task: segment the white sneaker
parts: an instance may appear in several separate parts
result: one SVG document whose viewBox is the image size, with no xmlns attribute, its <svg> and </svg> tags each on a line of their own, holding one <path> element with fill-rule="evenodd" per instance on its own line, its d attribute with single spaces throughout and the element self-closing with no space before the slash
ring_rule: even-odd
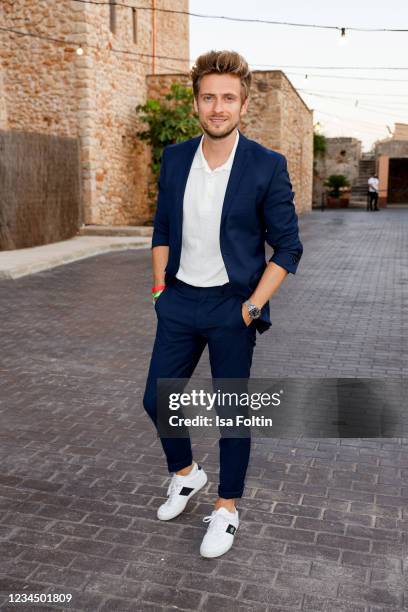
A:
<svg viewBox="0 0 408 612">
<path fill-rule="evenodd" d="M 195 463 L 190 473 L 185 476 L 174 474 L 170 482 L 167 492 L 168 500 L 158 508 L 157 517 L 161 520 L 169 520 L 174 518 L 180 514 L 185 508 L 189 499 L 203 487 L 204 487 L 208 479 L 206 474 L 202 468 Z"/>
<path fill-rule="evenodd" d="M 201 544 L 200 553 L 203 557 L 212 558 L 220 556 L 227 552 L 231 547 L 233 543 L 235 533 L 239 525 L 239 518 L 237 509 L 233 514 L 221 506 L 218 510 L 214 510 L 211 515 L 204 517 L 203 522 L 209 522 L 209 526 Z"/>
</svg>

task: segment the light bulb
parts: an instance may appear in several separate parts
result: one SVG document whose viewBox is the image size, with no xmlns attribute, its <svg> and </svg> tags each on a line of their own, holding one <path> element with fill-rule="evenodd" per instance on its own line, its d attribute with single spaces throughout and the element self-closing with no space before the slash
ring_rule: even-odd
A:
<svg viewBox="0 0 408 612">
<path fill-rule="evenodd" d="M 338 43 L 341 46 L 345 46 L 348 42 L 348 37 L 346 37 L 346 29 L 342 27 L 341 30 L 340 40 L 339 38 Z"/>
</svg>

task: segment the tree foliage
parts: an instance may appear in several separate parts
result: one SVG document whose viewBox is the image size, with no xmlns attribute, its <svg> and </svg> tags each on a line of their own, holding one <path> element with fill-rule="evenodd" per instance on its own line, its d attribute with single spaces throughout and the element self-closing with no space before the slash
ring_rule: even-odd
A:
<svg viewBox="0 0 408 612">
<path fill-rule="evenodd" d="M 138 132 L 137 135 L 141 140 L 146 141 L 151 145 L 152 153 L 152 170 L 156 183 L 160 170 L 160 162 L 163 149 L 168 145 L 178 143 L 200 134 L 200 125 L 193 107 L 193 90 L 179 83 L 172 83 L 170 91 L 163 102 L 153 99 L 148 99 L 146 104 L 136 106 L 136 111 L 141 121 L 147 124 L 147 128 Z"/>
<path fill-rule="evenodd" d="M 313 137 L 313 147 L 314 155 L 315 157 L 319 156 L 323 157 L 326 153 L 327 147 L 327 142 L 326 137 L 322 134 L 321 134 L 314 132 Z"/>
</svg>

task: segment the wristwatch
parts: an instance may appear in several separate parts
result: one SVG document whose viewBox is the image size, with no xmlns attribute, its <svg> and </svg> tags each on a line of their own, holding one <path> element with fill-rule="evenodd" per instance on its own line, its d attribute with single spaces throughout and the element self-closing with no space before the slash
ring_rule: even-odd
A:
<svg viewBox="0 0 408 612">
<path fill-rule="evenodd" d="M 261 309 L 256 306 L 247 300 L 246 302 L 244 302 L 247 307 L 249 315 L 251 320 L 254 320 L 259 318 L 261 314 Z"/>
</svg>

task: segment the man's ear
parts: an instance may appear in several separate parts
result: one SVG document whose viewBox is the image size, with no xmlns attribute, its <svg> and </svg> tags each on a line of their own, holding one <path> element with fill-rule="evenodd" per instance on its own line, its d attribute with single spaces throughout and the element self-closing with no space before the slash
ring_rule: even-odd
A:
<svg viewBox="0 0 408 612">
<path fill-rule="evenodd" d="M 198 113 L 198 107 L 196 98 L 194 97 L 193 103 L 195 112 Z"/>
<path fill-rule="evenodd" d="M 249 97 L 247 97 L 243 104 L 242 104 L 240 112 L 240 116 L 242 116 L 246 114 L 248 109 L 249 101 Z"/>
</svg>

